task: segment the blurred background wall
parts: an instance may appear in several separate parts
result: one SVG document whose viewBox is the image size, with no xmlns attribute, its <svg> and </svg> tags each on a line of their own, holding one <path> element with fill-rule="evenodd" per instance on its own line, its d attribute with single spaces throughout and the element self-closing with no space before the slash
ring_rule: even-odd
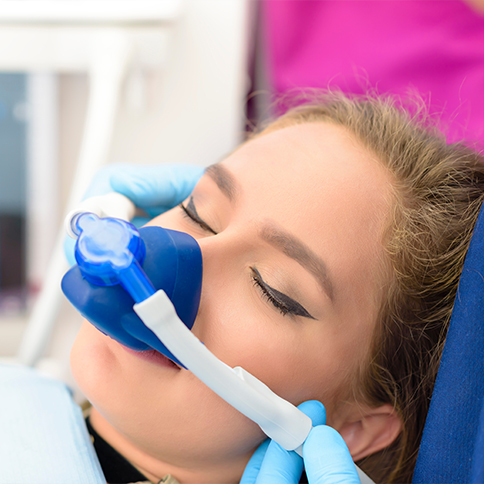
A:
<svg viewBox="0 0 484 484">
<path fill-rule="evenodd" d="M 0 0 L 0 275 L 0 357 L 12 357 L 16 354 L 35 299 L 41 289 L 58 230 L 62 222 L 82 144 L 92 85 L 91 73 L 78 70 L 49 69 L 37 62 L 33 53 L 32 66 L 16 64 L 15 50 L 20 34 L 41 27 L 43 33 L 48 28 L 78 32 L 88 29 L 119 28 L 143 34 L 144 24 L 139 19 L 120 23 L 100 19 L 79 17 L 71 21 L 24 18 L 15 8 L 8 10 L 15 0 Z M 255 2 L 248 0 L 165 0 L 177 5 L 177 13 L 167 22 L 150 23 L 149 28 L 158 44 L 146 36 L 131 58 L 123 78 L 106 162 L 163 163 L 188 163 L 205 165 L 218 161 L 244 138 L 246 119 L 246 98 L 250 88 L 249 65 L 254 35 L 253 15 Z M 81 319 L 63 302 L 53 338 L 47 356 L 66 359 Z M 64 3 L 85 4 L 91 8 L 96 3 L 71 0 Z M 16 291 L 6 290 L 7 281 L 12 281 Z M 35 37 L 27 37 L 35 52 Z M 152 55 L 152 59 L 161 59 L 159 64 L 143 57 Z M 132 4 L 142 5 L 144 0 L 138 0 Z M 27 0 L 17 1 L 24 6 Z M 113 7 L 113 18 L 118 13 Z M 110 3 L 104 0 L 97 5 Z M 43 2 L 53 5 L 55 1 Z"/>
</svg>

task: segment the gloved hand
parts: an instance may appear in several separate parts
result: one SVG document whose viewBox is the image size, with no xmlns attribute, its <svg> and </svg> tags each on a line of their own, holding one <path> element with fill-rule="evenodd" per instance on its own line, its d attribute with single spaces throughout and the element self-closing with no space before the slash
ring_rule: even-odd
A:
<svg viewBox="0 0 484 484">
<path fill-rule="evenodd" d="M 325 425 L 326 415 L 324 407 L 319 401 L 309 401 L 301 404 L 298 408 L 311 417 L 314 426 L 303 446 L 304 459 L 294 452 L 289 452 L 273 441 L 266 440 L 256 451 L 250 460 L 245 470 L 240 484 L 298 484 L 304 467 L 305 467 L 309 484 L 361 484 L 355 466 L 344 441 L 337 431 Z"/>
<path fill-rule="evenodd" d="M 133 201 L 136 206 L 146 212 L 149 218 L 137 218 L 131 222 L 140 227 L 150 219 L 176 206 L 189 196 L 204 171 L 203 167 L 191 165 L 164 165 L 111 164 L 103 168 L 96 174 L 83 199 L 106 194 L 114 191 L 124 195 Z M 75 240 L 67 236 L 64 243 L 64 252 L 70 265 L 75 264 L 74 253 Z"/>
</svg>

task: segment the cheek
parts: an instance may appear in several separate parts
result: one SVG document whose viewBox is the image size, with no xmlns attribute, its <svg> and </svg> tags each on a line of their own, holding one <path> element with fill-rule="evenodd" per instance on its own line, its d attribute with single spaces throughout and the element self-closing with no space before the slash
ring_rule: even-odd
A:
<svg viewBox="0 0 484 484">
<path fill-rule="evenodd" d="M 89 400 L 89 395 L 98 388 L 103 388 L 104 381 L 110 378 L 113 368 L 116 364 L 115 358 L 105 345 L 100 333 L 89 323 L 84 321 L 73 345 L 70 356 L 70 363 L 73 375 L 77 383 L 84 394 Z"/>
<path fill-rule="evenodd" d="M 304 334 L 291 338 L 281 338 L 277 345 L 272 346 L 266 351 L 266 346 L 260 347 L 260 354 L 257 359 L 259 376 L 279 395 L 296 405 L 308 400 L 316 399 L 324 404 L 329 412 L 338 405 L 342 394 L 346 393 L 354 368 L 352 351 L 346 351 L 345 346 L 340 344 L 337 338 L 321 337 L 316 333 L 308 335 Z"/>
</svg>

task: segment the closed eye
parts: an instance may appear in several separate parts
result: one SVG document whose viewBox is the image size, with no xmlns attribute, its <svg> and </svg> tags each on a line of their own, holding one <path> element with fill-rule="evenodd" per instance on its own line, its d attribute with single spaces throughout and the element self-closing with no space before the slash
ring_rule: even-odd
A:
<svg viewBox="0 0 484 484">
<path fill-rule="evenodd" d="M 204 230 L 213 234 L 217 236 L 217 232 L 210 227 L 207 223 L 202 220 L 198 214 L 195 206 L 193 201 L 193 197 L 190 197 L 189 201 L 186 207 L 182 204 L 179 205 L 183 212 L 186 217 L 199 226 Z"/>
<path fill-rule="evenodd" d="M 295 316 L 301 316 L 312 319 L 316 319 L 301 305 L 296 301 L 279 291 L 271 287 L 264 282 L 258 270 L 252 267 L 251 267 L 254 285 L 258 287 L 264 297 L 284 316 L 288 314 Z"/>
</svg>

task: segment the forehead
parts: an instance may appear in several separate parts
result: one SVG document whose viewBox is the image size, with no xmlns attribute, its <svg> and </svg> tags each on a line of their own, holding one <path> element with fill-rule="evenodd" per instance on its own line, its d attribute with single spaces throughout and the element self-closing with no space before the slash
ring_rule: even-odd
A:
<svg viewBox="0 0 484 484">
<path fill-rule="evenodd" d="M 392 197 L 392 178 L 388 170 L 343 127 L 321 122 L 295 125 L 271 132 L 246 143 L 224 161 L 224 165 L 233 173 L 243 189 L 246 199 L 253 198 L 260 203 L 264 201 L 268 210 L 272 205 L 287 208 L 287 214 L 300 211 L 303 207 L 308 210 L 308 203 L 318 211 L 349 214 L 356 213 L 366 221 L 365 215 L 373 219 L 379 210 L 388 207 Z M 364 209 L 369 209 L 367 215 Z"/>
</svg>

